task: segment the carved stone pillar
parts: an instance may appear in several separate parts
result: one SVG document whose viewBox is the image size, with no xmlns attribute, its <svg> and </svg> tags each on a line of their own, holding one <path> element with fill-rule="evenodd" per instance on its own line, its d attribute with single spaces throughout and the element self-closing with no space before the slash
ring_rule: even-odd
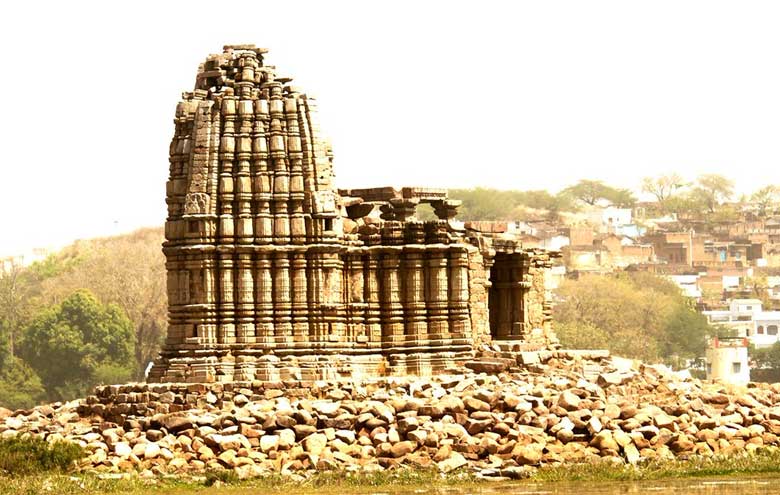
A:
<svg viewBox="0 0 780 495">
<path fill-rule="evenodd" d="M 217 300 L 218 294 L 217 287 L 217 282 L 215 273 L 216 269 L 216 260 L 209 258 L 204 258 L 202 262 L 204 293 L 204 313 L 202 322 L 197 324 L 196 335 L 199 341 L 212 343 L 216 342 L 218 314 L 217 307 Z"/>
<path fill-rule="evenodd" d="M 290 343 L 292 339 L 291 306 L 290 264 L 287 251 L 275 251 L 273 254 L 273 303 L 275 327 L 276 343 Z"/>
<path fill-rule="evenodd" d="M 291 243 L 296 244 L 303 244 L 306 240 L 306 231 L 303 202 L 305 198 L 304 187 L 303 153 L 297 115 L 298 115 L 297 98 L 294 94 L 284 99 L 284 109 L 287 126 L 287 150 L 290 162 L 290 181 L 289 185 L 290 199 L 289 206 Z"/>
<path fill-rule="evenodd" d="M 440 341 L 449 337 L 449 317 L 448 310 L 449 306 L 448 291 L 448 263 L 447 252 L 443 249 L 429 249 L 427 263 L 427 304 L 430 340 Z"/>
<path fill-rule="evenodd" d="M 329 326 L 328 331 L 328 340 L 331 342 L 343 342 L 346 331 L 346 321 L 343 301 L 345 280 L 344 273 L 344 263 L 338 252 L 330 252 L 325 255 L 323 264 L 326 287 L 324 293 L 326 317 Z"/>
<path fill-rule="evenodd" d="M 272 263 L 269 252 L 263 251 L 256 254 L 254 285 L 255 285 L 255 315 L 257 342 L 266 344 L 270 344 L 274 342 L 275 333 L 274 324 L 274 312 Z"/>
<path fill-rule="evenodd" d="M 261 196 L 257 203 L 257 213 L 255 216 L 255 234 L 258 244 L 269 244 L 273 242 L 274 236 L 274 229 L 273 225 L 274 217 L 271 211 L 270 193 Z"/>
<path fill-rule="evenodd" d="M 525 274 L 527 273 L 528 261 L 526 257 L 516 254 L 510 257 L 511 281 L 510 301 L 511 307 L 511 338 L 516 339 L 523 339 L 526 332 L 525 300 L 530 282 L 526 280 Z"/>
<path fill-rule="evenodd" d="M 369 340 L 371 343 L 380 343 L 382 339 L 382 326 L 380 316 L 381 303 L 380 302 L 380 263 L 377 251 L 372 249 L 366 258 L 365 267 L 365 300 L 367 304 L 366 311 L 366 324 Z"/>
<path fill-rule="evenodd" d="M 270 130 L 270 151 L 273 164 L 273 202 L 272 209 L 274 217 L 274 244 L 290 244 L 290 224 L 289 209 L 290 190 L 289 185 L 290 173 L 287 161 L 286 144 L 284 105 L 282 98 L 282 85 L 278 82 L 271 82 L 267 84 L 270 96 L 269 106 L 271 119 Z"/>
<path fill-rule="evenodd" d="M 303 251 L 293 253 L 291 262 L 292 278 L 292 310 L 293 338 L 294 342 L 309 342 L 309 309 L 308 298 L 307 263 L 305 251 Z"/>
<path fill-rule="evenodd" d="M 425 238 L 425 227 L 423 222 L 415 221 L 409 221 L 404 224 L 405 229 L 404 236 L 406 244 L 424 244 L 426 239 Z"/>
<path fill-rule="evenodd" d="M 348 318 L 347 325 L 347 336 L 349 341 L 363 343 L 368 341 L 365 322 L 365 314 L 367 305 L 365 299 L 365 266 L 362 251 L 348 253 L 347 258 L 348 284 L 347 292 L 348 298 L 345 302 L 347 303 Z"/>
<path fill-rule="evenodd" d="M 185 337 L 186 331 L 186 318 L 187 310 L 186 306 L 187 302 L 182 295 L 183 293 L 182 287 L 185 281 L 183 275 L 186 271 L 184 260 L 178 255 L 175 260 L 169 255 L 166 264 L 166 275 L 169 316 L 169 328 L 166 343 L 170 345 L 180 344 Z"/>
<path fill-rule="evenodd" d="M 237 283 L 237 296 L 236 341 L 239 343 L 255 343 L 254 286 L 252 272 L 252 255 L 248 253 L 238 254 L 237 271 L 238 276 Z"/>
<path fill-rule="evenodd" d="M 237 99 L 233 94 L 232 88 L 227 88 L 221 104 L 221 108 L 224 124 L 223 134 L 220 145 L 220 168 L 218 193 L 219 197 L 219 230 L 218 234 L 219 242 L 231 245 L 235 240 L 234 233 L 234 214 L 233 203 L 235 198 L 234 191 L 234 181 L 233 172 L 236 148 L 235 129 Z"/>
<path fill-rule="evenodd" d="M 219 343 L 228 344 L 235 343 L 235 311 L 234 262 L 229 253 L 221 253 L 219 257 L 220 300 L 219 310 L 218 339 Z"/>
<path fill-rule="evenodd" d="M 383 346 L 397 346 L 403 342 L 404 329 L 403 316 L 403 308 L 400 298 L 401 289 L 400 282 L 400 259 L 398 250 L 388 250 L 383 253 L 381 261 L 381 309 Z"/>
<path fill-rule="evenodd" d="M 449 254 L 449 330 L 453 339 L 461 339 L 467 337 L 469 333 L 469 311 L 468 307 L 469 301 L 468 254 L 465 249 L 451 249 Z"/>
<path fill-rule="evenodd" d="M 238 102 L 239 131 L 236 137 L 236 153 L 237 169 L 235 170 L 234 181 L 236 188 L 235 195 L 237 203 L 237 215 L 235 229 L 236 242 L 243 244 L 249 244 L 254 241 L 252 208 L 252 178 L 250 174 L 250 161 L 252 157 L 252 136 L 254 120 L 254 103 L 247 95 Z M 242 92 L 246 94 L 246 86 Z"/>
<path fill-rule="evenodd" d="M 426 287 L 423 250 L 406 247 L 403 252 L 402 261 L 402 266 L 404 277 L 402 285 L 403 289 L 403 298 L 405 333 L 405 340 L 407 345 L 412 346 L 426 345 L 428 337 L 428 326 L 425 301 Z"/>
<path fill-rule="evenodd" d="M 317 249 L 308 249 L 307 254 L 308 260 L 307 271 L 309 312 L 310 324 L 309 328 L 310 336 L 310 341 L 317 342 L 325 342 L 327 339 L 328 329 L 328 325 L 325 319 L 323 311 L 325 283 L 324 264 L 323 259 L 325 254 Z"/>
<path fill-rule="evenodd" d="M 270 119 L 268 101 L 264 99 L 255 100 L 255 116 L 252 145 L 253 167 L 253 197 L 255 204 L 254 228 L 255 240 L 256 244 L 268 244 L 272 242 L 273 236 L 273 217 L 271 213 L 270 204 L 272 189 L 272 181 L 268 163 L 269 153 L 266 132 Z"/>
<path fill-rule="evenodd" d="M 381 229 L 382 244 L 389 246 L 399 246 L 404 244 L 404 225 L 402 222 L 394 221 L 387 221 L 382 224 Z"/>
</svg>

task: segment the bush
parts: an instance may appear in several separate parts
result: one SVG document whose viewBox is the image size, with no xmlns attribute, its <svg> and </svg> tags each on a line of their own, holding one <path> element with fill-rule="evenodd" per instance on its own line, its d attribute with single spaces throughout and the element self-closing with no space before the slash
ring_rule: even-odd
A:
<svg viewBox="0 0 780 495">
<path fill-rule="evenodd" d="M 18 409 L 30 408 L 39 403 L 46 393 L 38 376 L 31 367 L 18 358 L 8 358 L 5 365 L 0 365 L 0 406 L 8 408 L 13 410 Z"/>
<path fill-rule="evenodd" d="M 113 304 L 104 305 L 88 290 L 82 289 L 74 292 L 60 303 L 43 310 L 36 316 L 27 328 L 19 348 L 21 356 L 39 375 L 49 395 L 48 399 L 69 400 L 86 395 L 90 388 L 105 379 L 112 380 L 121 378 L 117 372 L 117 368 L 130 368 L 134 365 L 135 334 L 132 323 L 121 308 Z M 96 376 L 96 371 L 100 372 L 101 376 Z"/>
<path fill-rule="evenodd" d="M 576 279 L 566 279 L 556 292 L 557 303 L 554 309 L 554 328 L 564 346 L 576 348 L 597 348 L 603 346 L 616 355 L 653 362 L 670 361 L 674 355 L 676 360 L 695 358 L 704 354 L 706 336 L 712 334 L 715 330 L 673 283 L 654 274 L 638 272 L 628 272 L 612 275 L 584 275 Z"/>
<path fill-rule="evenodd" d="M 56 442 L 51 444 L 40 438 L 36 437 L 25 438 L 17 436 L 0 440 L 0 471 L 10 475 L 26 475 L 53 472 L 62 472 L 70 470 L 76 461 L 84 457 L 85 451 L 79 445 L 67 442 Z"/>
<path fill-rule="evenodd" d="M 98 384 L 103 385 L 118 384 L 127 382 L 132 379 L 133 371 L 128 367 L 110 363 L 106 363 L 97 366 L 93 374 L 93 380 Z"/>
<path fill-rule="evenodd" d="M 567 322 L 554 325 L 554 330 L 556 335 L 559 339 L 562 346 L 566 349 L 586 349 L 590 350 L 599 349 L 609 349 L 611 344 L 610 339 L 610 334 L 606 331 L 588 322 Z"/>
<path fill-rule="evenodd" d="M 209 487 L 219 482 L 223 484 L 230 484 L 235 483 L 239 481 L 238 475 L 234 471 L 230 470 L 210 470 L 205 473 L 206 479 L 204 484 Z"/>
</svg>

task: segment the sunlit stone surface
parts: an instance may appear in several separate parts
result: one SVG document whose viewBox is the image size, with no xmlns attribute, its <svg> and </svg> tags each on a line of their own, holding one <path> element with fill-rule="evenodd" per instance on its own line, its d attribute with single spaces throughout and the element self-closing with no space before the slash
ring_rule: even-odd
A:
<svg viewBox="0 0 780 495">
<path fill-rule="evenodd" d="M 460 201 L 448 199 L 447 190 L 415 187 L 338 190 L 334 184 L 333 154 L 319 127 L 316 102 L 263 62 L 265 50 L 249 45 L 226 46 L 222 54 L 209 56 L 198 70 L 194 91 L 185 93 L 175 112 L 175 132 L 170 148 L 170 177 L 167 183 L 166 255 L 170 326 L 165 347 L 150 373 L 149 381 L 187 381 L 192 382 L 337 378 L 343 376 L 429 374 L 455 369 L 473 358 L 480 345 L 499 339 L 514 350 L 542 349 L 554 341 L 550 326 L 549 294 L 545 291 L 545 272 L 550 266 L 550 254 L 538 249 L 525 249 L 499 224 L 487 222 L 463 223 L 454 220 Z M 429 203 L 437 220 L 416 221 L 418 204 Z M 402 148 L 376 151 L 394 152 L 402 159 Z"/>
</svg>

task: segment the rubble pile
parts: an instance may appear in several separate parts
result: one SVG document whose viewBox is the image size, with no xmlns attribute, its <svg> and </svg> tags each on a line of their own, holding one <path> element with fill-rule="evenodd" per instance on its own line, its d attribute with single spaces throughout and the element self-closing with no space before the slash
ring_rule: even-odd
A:
<svg viewBox="0 0 780 495">
<path fill-rule="evenodd" d="M 683 458 L 693 455 L 732 454 L 780 444 L 780 385 L 753 384 L 741 390 L 679 376 L 662 368 L 638 364 L 629 369 L 611 357 L 559 351 L 538 352 L 536 363 L 495 375 L 482 373 L 443 376 L 361 379 L 356 381 L 258 382 L 198 384 L 133 384 L 101 387 L 88 399 L 0 414 L 0 437 L 29 433 L 54 441 L 62 439 L 79 443 L 89 452 L 80 469 L 101 472 L 139 472 L 144 475 L 197 473 L 215 469 L 233 469 L 241 478 L 277 474 L 307 473 L 316 470 L 368 471 L 401 467 L 436 468 L 445 473 L 461 469 L 483 476 L 521 477 L 544 464 L 585 462 L 602 457 L 631 464 L 650 458 Z"/>
</svg>

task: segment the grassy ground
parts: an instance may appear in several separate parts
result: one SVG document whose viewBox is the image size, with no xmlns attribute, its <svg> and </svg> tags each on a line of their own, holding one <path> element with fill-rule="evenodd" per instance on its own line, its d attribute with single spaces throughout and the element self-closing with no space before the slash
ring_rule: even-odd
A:
<svg viewBox="0 0 780 495">
<path fill-rule="evenodd" d="M 379 472 L 370 474 L 348 475 L 337 473 L 320 473 L 302 482 L 277 476 L 241 482 L 227 478 L 223 481 L 214 476 L 186 480 L 170 478 L 147 480 L 136 479 L 102 480 L 94 475 L 39 474 L 24 476 L 0 476 L 0 494 L 69 494 L 178 495 L 203 493 L 225 495 L 247 495 L 261 493 L 299 493 L 344 495 L 353 494 L 377 493 L 378 488 L 383 494 L 460 493 L 476 493 L 494 486 L 463 473 L 445 477 L 433 471 L 400 470 L 393 472 Z M 534 476 L 526 480 L 509 482 L 516 488 L 541 482 L 549 489 L 549 483 L 580 483 L 584 486 L 598 483 L 670 480 L 709 477 L 780 477 L 780 451 L 775 449 L 748 455 L 723 458 L 697 458 L 684 461 L 661 461 L 648 463 L 638 467 L 616 465 L 608 462 L 540 468 Z"/>
<path fill-rule="evenodd" d="M 647 462 L 639 466 L 618 465 L 608 462 L 592 464 L 577 464 L 546 467 L 539 469 L 533 477 L 534 481 L 558 482 L 565 481 L 644 481 L 712 477 L 780 475 L 780 449 L 761 449 L 755 453 L 725 457 L 696 457 L 686 460 Z"/>
</svg>

